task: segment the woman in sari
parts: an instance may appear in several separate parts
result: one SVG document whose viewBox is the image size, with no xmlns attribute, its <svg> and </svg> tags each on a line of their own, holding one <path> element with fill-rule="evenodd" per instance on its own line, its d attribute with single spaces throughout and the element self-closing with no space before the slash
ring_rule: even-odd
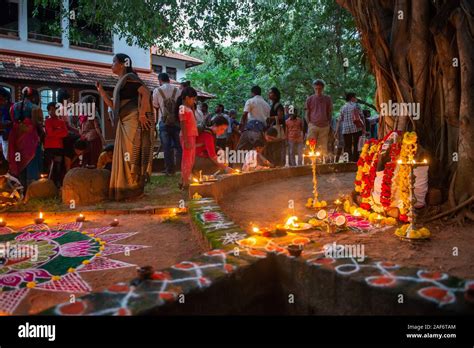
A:
<svg viewBox="0 0 474 348">
<path fill-rule="evenodd" d="M 8 159 L 10 166 L 10 171 L 14 176 L 18 177 L 25 188 L 33 181 L 39 179 L 41 168 L 42 170 L 42 147 L 41 140 L 44 134 L 43 125 L 43 114 L 39 104 L 39 94 L 37 90 L 26 86 L 22 91 L 22 101 L 14 104 L 10 111 L 13 124 L 9 137 L 8 155 Z"/>
<path fill-rule="evenodd" d="M 113 59 L 112 70 L 119 78 L 113 93 L 113 99 L 107 94 L 100 83 L 96 83 L 97 90 L 107 104 L 113 111 L 116 133 L 109 192 L 111 199 L 121 200 L 143 196 L 145 183 L 151 174 L 154 139 L 154 120 L 152 111 L 151 94 L 143 82 L 133 70 L 131 58 L 124 54 L 116 54 Z"/>
</svg>

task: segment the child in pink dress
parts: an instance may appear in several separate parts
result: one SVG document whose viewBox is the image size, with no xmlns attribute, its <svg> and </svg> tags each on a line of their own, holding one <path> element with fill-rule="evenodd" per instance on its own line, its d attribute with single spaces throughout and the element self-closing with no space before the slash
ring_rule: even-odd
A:
<svg viewBox="0 0 474 348">
<path fill-rule="evenodd" d="M 198 132 L 197 125 L 194 113 L 194 106 L 196 101 L 197 93 L 195 89 L 191 87 L 185 87 L 181 94 L 183 104 L 179 108 L 179 117 L 181 129 L 180 138 L 182 149 L 181 174 L 181 189 L 185 188 L 189 186 L 190 178 L 194 164 L 195 158 L 196 137 L 198 136 Z"/>
</svg>

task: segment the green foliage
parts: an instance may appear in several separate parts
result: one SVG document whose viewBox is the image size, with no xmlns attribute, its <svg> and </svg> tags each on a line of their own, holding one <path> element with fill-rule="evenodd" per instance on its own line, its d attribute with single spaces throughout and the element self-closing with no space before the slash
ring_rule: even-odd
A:
<svg viewBox="0 0 474 348">
<path fill-rule="evenodd" d="M 333 97 L 336 113 L 345 102 L 343 98 L 346 92 L 353 91 L 362 99 L 372 104 L 375 91 L 375 81 L 367 68 L 355 26 L 350 15 L 331 0 L 317 0 L 312 1 L 281 1 L 279 6 L 261 5 L 258 24 L 245 40 L 221 49 L 216 55 L 201 49 L 188 50 L 188 53 L 205 61 L 206 64 L 190 69 L 186 76 L 194 85 L 218 96 L 216 100 L 210 102 L 211 107 L 218 103 L 222 103 L 228 108 L 235 108 L 241 111 L 252 85 L 259 84 L 265 92 L 274 85 L 282 92 L 282 101 L 298 108 L 302 112 L 305 100 L 313 91 L 311 83 L 314 78 L 322 78 L 326 83 L 325 92 Z"/>
<path fill-rule="evenodd" d="M 212 112 L 217 104 L 222 103 L 226 109 L 236 109 L 239 115 L 242 113 L 245 102 L 249 97 L 251 87 L 256 84 L 262 87 L 263 92 L 271 87 L 271 83 L 263 70 L 256 74 L 256 70 L 262 70 L 262 67 L 253 68 L 253 67 L 239 63 L 241 55 L 246 52 L 236 47 L 226 47 L 220 52 L 228 59 L 220 59 L 211 53 L 207 53 L 204 49 L 195 49 L 189 53 L 198 58 L 203 60 L 205 64 L 189 69 L 186 74 L 186 79 L 191 80 L 193 85 L 216 95 L 218 98 L 207 101 Z"/>
<path fill-rule="evenodd" d="M 98 1 L 76 0 L 78 7 L 77 20 L 87 20 L 90 25 L 100 25 L 104 31 L 112 31 L 127 41 L 145 48 L 155 45 L 163 51 L 178 46 L 208 63 L 190 71 L 187 77 L 196 86 L 217 95 L 218 99 L 210 102 L 212 111 L 216 103 L 221 102 L 229 109 L 234 108 L 241 111 L 252 85 L 259 84 L 265 92 L 273 85 L 281 89 L 283 101 L 301 109 L 307 96 L 313 93 L 311 83 L 314 78 L 322 78 L 327 82 L 326 93 L 333 97 L 336 112 L 344 102 L 342 98 L 346 91 L 354 91 L 362 99 L 371 103 L 375 90 L 374 79 L 368 71 L 352 17 L 333 0 L 282 0 L 272 1 L 186 0 L 182 1 L 166 0 L 104 0 Z M 37 5 L 57 5 L 63 0 L 34 0 Z M 202 42 L 203 49 L 192 50 L 191 43 Z"/>
</svg>

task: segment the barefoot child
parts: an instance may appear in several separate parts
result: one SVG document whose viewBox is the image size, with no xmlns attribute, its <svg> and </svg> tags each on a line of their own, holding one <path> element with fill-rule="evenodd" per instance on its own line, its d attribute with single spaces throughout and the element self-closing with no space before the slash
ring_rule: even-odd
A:
<svg viewBox="0 0 474 348">
<path fill-rule="evenodd" d="M 286 121 L 286 127 L 287 131 L 286 134 L 288 143 L 288 147 L 289 165 L 293 166 L 297 165 L 302 162 L 303 156 L 303 140 L 304 136 L 303 129 L 303 124 L 302 120 L 298 116 L 296 109 L 292 108 L 289 113 L 289 117 Z"/>
<path fill-rule="evenodd" d="M 179 108 L 179 116 L 181 129 L 180 138 L 182 149 L 181 174 L 181 181 L 180 188 L 183 189 L 189 186 L 190 178 L 195 159 L 195 154 L 196 138 L 198 135 L 197 125 L 194 113 L 194 107 L 197 95 L 197 93 L 195 89 L 191 87 L 185 87 L 181 94 L 183 104 Z"/>
</svg>

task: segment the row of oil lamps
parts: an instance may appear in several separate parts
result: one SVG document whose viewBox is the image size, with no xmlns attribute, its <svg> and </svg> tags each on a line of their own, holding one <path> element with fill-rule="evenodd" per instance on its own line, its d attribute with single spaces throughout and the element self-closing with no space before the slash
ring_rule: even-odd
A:
<svg viewBox="0 0 474 348">
<path fill-rule="evenodd" d="M 186 212 L 186 208 L 172 208 L 169 212 L 169 216 L 174 216 L 178 214 L 181 214 Z M 45 218 L 43 212 L 40 212 L 36 218 L 34 218 L 34 223 L 38 225 L 43 223 L 45 222 Z M 86 218 L 84 214 L 80 213 L 76 218 L 76 222 L 85 222 Z M 119 225 L 120 224 L 119 220 L 115 218 L 111 221 L 109 225 L 113 227 L 115 227 Z M 0 217 L 0 227 L 6 227 L 8 222 L 4 219 Z"/>
</svg>

